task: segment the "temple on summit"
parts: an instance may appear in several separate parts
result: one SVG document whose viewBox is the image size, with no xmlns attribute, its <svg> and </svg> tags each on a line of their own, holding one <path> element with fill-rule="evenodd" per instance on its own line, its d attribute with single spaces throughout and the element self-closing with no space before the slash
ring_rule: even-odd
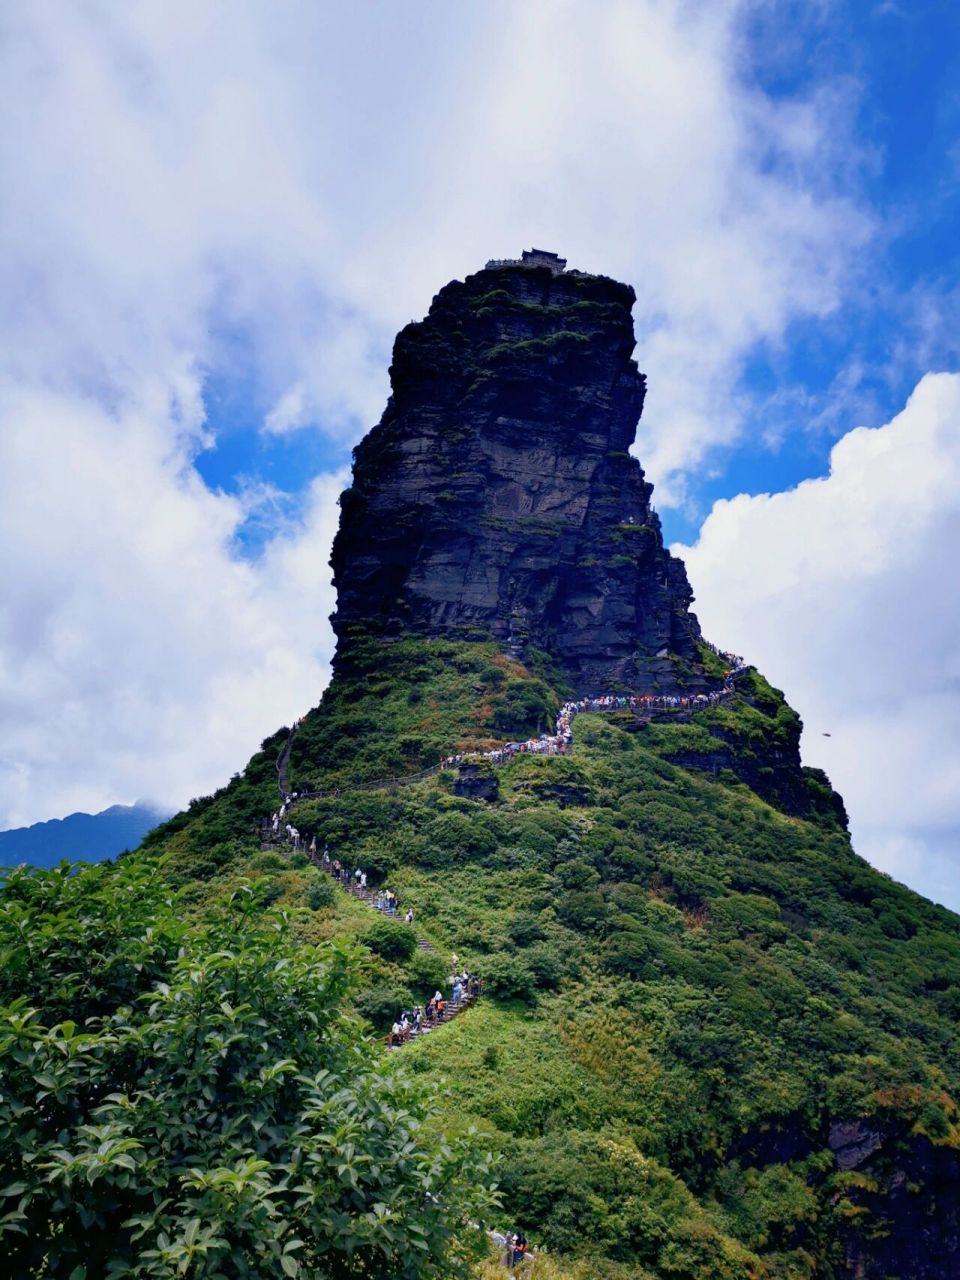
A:
<svg viewBox="0 0 960 1280">
<path fill-rule="evenodd" d="M 567 260 L 552 252 L 534 248 L 522 252 L 520 259 L 491 259 L 486 264 L 486 269 L 493 269 L 498 267 L 517 266 L 535 267 L 540 266 L 546 267 L 558 275 L 565 271 L 567 264 Z"/>
</svg>

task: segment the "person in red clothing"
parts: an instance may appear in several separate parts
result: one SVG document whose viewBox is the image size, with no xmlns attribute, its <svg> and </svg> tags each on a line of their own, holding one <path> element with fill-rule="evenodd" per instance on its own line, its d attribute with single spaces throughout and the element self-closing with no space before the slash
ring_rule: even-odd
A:
<svg viewBox="0 0 960 1280">
<path fill-rule="evenodd" d="M 513 1238 L 512 1255 L 512 1265 L 515 1266 L 522 1262 L 529 1248 L 528 1242 L 525 1236 L 522 1232 L 516 1232 Z"/>
</svg>

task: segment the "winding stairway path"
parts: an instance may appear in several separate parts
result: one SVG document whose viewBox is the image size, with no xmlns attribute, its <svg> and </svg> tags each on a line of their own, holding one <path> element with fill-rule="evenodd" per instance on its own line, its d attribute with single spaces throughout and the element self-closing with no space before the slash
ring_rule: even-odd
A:
<svg viewBox="0 0 960 1280">
<path fill-rule="evenodd" d="M 386 1039 L 388 1049 L 396 1049 L 428 1034 L 439 1027 L 451 1021 L 472 1006 L 479 998 L 479 993 L 472 996 L 464 996 L 455 1005 L 452 1000 L 445 1001 L 443 1013 L 433 1023 L 422 1022 L 420 1030 L 410 1029 L 399 1043 L 395 1042 L 392 1032 Z M 313 855 L 312 860 L 318 868 L 329 873 L 336 883 L 379 915 L 384 914 L 376 905 L 376 893 L 368 888 L 361 887 L 351 876 L 347 881 L 338 877 L 330 865 L 325 865 L 317 855 Z M 427 939 L 416 936 L 417 948 L 427 954 L 437 954 L 436 947 Z"/>
<path fill-rule="evenodd" d="M 292 800 L 334 798 L 346 791 L 362 791 L 386 789 L 415 784 L 450 768 L 483 760 L 499 765 L 519 754 L 564 755 L 572 743 L 572 724 L 577 715 L 584 713 L 601 714 L 632 710 L 637 721 L 643 723 L 662 713 L 684 716 L 715 707 L 736 693 L 736 680 L 751 669 L 741 659 L 723 653 L 734 662 L 725 677 L 727 681 L 723 688 L 708 695 L 673 696 L 669 695 L 596 695 L 565 704 L 557 717 L 555 732 L 484 752 L 469 752 L 443 759 L 436 765 L 414 774 L 385 777 L 352 783 L 348 786 L 325 791 L 310 789 L 291 794 L 288 787 L 289 759 L 298 724 L 291 729 L 277 759 L 276 766 L 281 804 L 285 807 Z"/>
<path fill-rule="evenodd" d="M 565 703 L 557 717 L 555 732 L 486 752 L 473 752 L 445 759 L 436 765 L 416 774 L 376 779 L 329 791 L 289 792 L 288 776 L 289 760 L 299 721 L 292 727 L 277 758 L 276 767 L 281 804 L 279 830 L 273 830 L 274 819 L 264 818 L 261 828 L 261 847 L 306 851 L 300 843 L 288 841 L 282 822 L 290 801 L 335 797 L 346 791 L 384 789 L 415 784 L 448 768 L 481 760 L 500 764 L 520 753 L 547 755 L 566 754 L 572 743 L 572 722 L 581 713 L 609 713 L 630 710 L 643 722 L 662 712 L 689 714 L 716 706 L 736 692 L 735 680 L 749 669 L 741 659 L 729 654 L 719 654 L 732 662 L 724 687 L 709 695 L 674 696 L 654 695 L 600 695 Z M 431 1024 L 423 1023 L 419 1032 L 411 1029 L 398 1045 L 391 1034 L 387 1039 L 388 1048 L 398 1048 L 452 1020 L 476 1002 L 477 996 L 463 998 L 458 1004 L 448 1001 L 440 1018 Z M 343 879 L 315 851 L 307 854 L 319 869 L 329 873 L 341 887 L 379 914 L 375 892 L 359 885 L 351 875 Z M 427 953 L 437 953 L 432 942 L 417 936 L 417 948 Z"/>
</svg>

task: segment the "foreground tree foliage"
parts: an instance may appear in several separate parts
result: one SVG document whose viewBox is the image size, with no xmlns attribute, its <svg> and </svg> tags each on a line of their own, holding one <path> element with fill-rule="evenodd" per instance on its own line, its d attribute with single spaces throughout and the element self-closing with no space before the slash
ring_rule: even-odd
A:
<svg viewBox="0 0 960 1280">
<path fill-rule="evenodd" d="M 240 891 L 198 926 L 184 923 L 153 863 L 128 857 L 119 864 L 10 873 L 0 897 L 0 1225 L 6 1274 L 68 1278 L 299 1276 L 423 1277 L 461 1274 L 486 1245 L 475 1226 L 493 1202 L 488 1161 L 469 1139 L 448 1140 L 439 1132 L 428 1088 L 384 1067 L 341 1005 L 353 982 L 355 950 L 346 944 L 307 949 L 294 940 L 283 912 L 259 908 L 249 891 Z"/>
</svg>

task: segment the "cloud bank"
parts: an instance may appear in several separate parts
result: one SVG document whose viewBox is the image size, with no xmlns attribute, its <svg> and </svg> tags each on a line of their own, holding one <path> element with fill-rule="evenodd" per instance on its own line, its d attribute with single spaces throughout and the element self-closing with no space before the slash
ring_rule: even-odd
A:
<svg viewBox="0 0 960 1280">
<path fill-rule="evenodd" d="M 793 319 L 827 316 L 853 284 L 870 220 L 850 197 L 835 98 L 772 103 L 740 77 L 742 3 L 560 0 L 549 9 L 510 3 L 364 7 L 336 3 L 60 4 L 18 0 L 4 8 L 0 71 L 0 234 L 0 504 L 5 556 L 0 608 L 0 703 L 5 721 L 0 776 L 0 826 L 146 797 L 175 806 L 227 777 L 267 733 L 317 700 L 331 649 L 327 561 L 342 454 L 377 418 L 385 398 L 390 339 L 444 281 L 535 243 L 565 253 L 573 264 L 635 282 L 641 364 L 651 381 L 639 450 L 665 501 L 683 501 L 687 476 L 744 429 L 734 389 L 744 360 L 757 342 L 779 343 Z M 243 382 L 265 441 L 311 433 L 329 446 L 330 467 L 314 478 L 290 475 L 288 489 L 306 493 L 298 511 L 271 525 L 255 556 L 241 554 L 243 531 L 273 509 L 249 455 L 222 489 L 204 484 L 197 463 L 229 443 L 231 423 L 210 424 L 211 388 Z"/>
<path fill-rule="evenodd" d="M 955 858 L 960 829 L 960 600 L 956 597 L 957 549 L 960 544 L 960 375 L 938 374 L 925 376 L 900 414 L 880 429 L 851 429 L 832 450 L 829 475 L 785 492 L 716 502 L 694 547 L 676 548 L 686 558 L 704 630 L 722 644 L 737 648 L 783 689 L 805 720 L 804 754 L 807 762 L 825 767 L 848 804 L 856 850 L 885 871 L 960 910 Z"/>
<path fill-rule="evenodd" d="M 245 514 L 243 502 L 205 489 L 177 441 L 172 408 L 150 403 L 109 415 L 98 405 L 46 391 L 1 396 L 0 470 L 5 491 L 17 500 L 0 502 L 0 542 L 24 550 L 6 559 L 0 613 L 0 706 L 5 730 L 0 766 L 0 789 L 11 824 L 44 811 L 97 811 L 107 799 L 138 797 L 176 804 L 221 785 L 263 735 L 311 706 L 327 675 L 323 642 L 334 599 L 326 566 L 344 474 L 315 480 L 294 526 L 275 537 L 256 566 L 236 557 L 231 542 Z M 25 512 L 30 516 L 29 541 L 23 539 Z"/>
</svg>

